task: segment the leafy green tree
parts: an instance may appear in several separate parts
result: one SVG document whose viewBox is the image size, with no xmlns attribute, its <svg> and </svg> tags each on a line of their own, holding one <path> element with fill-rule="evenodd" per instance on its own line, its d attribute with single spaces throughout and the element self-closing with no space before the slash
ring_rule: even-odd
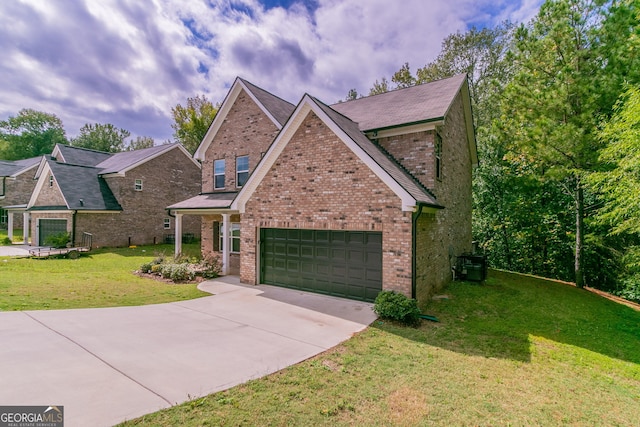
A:
<svg viewBox="0 0 640 427">
<path fill-rule="evenodd" d="M 345 101 L 348 101 L 357 99 L 359 96 L 357 91 L 355 88 L 351 88 L 353 89 L 350 89 L 346 97 L 345 96 Z"/>
<path fill-rule="evenodd" d="M 572 195 L 574 203 L 575 227 L 575 245 L 574 268 L 576 285 L 582 288 L 585 284 L 584 272 L 585 212 L 585 177 L 598 164 L 598 154 L 602 146 L 596 135 L 601 107 L 598 103 L 597 88 L 602 88 L 604 59 L 594 53 L 598 48 L 602 33 L 600 23 L 606 11 L 601 1 L 579 0 L 550 0 L 543 4 L 537 17 L 532 24 L 518 28 L 516 35 L 516 44 L 512 58 L 518 70 L 505 91 L 500 128 L 504 136 L 514 142 L 514 155 L 522 153 L 539 168 L 546 178 L 554 181 Z"/>
<path fill-rule="evenodd" d="M 126 147 L 126 140 L 130 135 L 129 131 L 121 128 L 119 129 L 111 124 L 102 124 L 96 123 L 94 124 L 86 124 L 81 128 L 78 136 L 70 140 L 70 145 L 76 147 L 91 149 L 99 151 L 114 153 L 124 151 Z"/>
<path fill-rule="evenodd" d="M 192 98 L 188 98 L 186 108 L 179 104 L 172 108 L 172 114 L 174 121 L 172 127 L 174 130 L 174 137 L 176 141 L 182 143 L 185 148 L 193 155 L 204 137 L 217 113 L 219 106 L 215 106 L 203 95 Z"/>
<path fill-rule="evenodd" d="M 0 145 L 0 157 L 9 160 L 23 159 L 51 153 L 56 143 L 67 143 L 62 121 L 56 115 L 29 109 L 21 109 L 16 116 L 11 116 L 6 120 L 0 122 L 0 141 L 4 141 Z"/>
<path fill-rule="evenodd" d="M 376 80 L 373 86 L 370 90 L 369 92 L 369 96 L 384 93 L 389 91 L 389 83 L 385 76 L 380 81 Z"/>
<path fill-rule="evenodd" d="M 404 88 L 414 86 L 416 83 L 416 79 L 412 75 L 410 69 L 409 63 L 407 61 L 392 77 L 392 81 L 395 83 L 397 88 Z"/>
<path fill-rule="evenodd" d="M 640 93 L 640 84 L 628 90 L 617 105 L 614 116 L 600 133 L 601 140 L 608 145 L 601 152 L 600 159 L 604 164 L 605 171 L 597 172 L 590 176 L 590 181 L 605 201 L 599 212 L 599 216 L 602 221 L 611 225 L 611 233 L 616 234 L 628 233 L 640 235 Z"/>
<path fill-rule="evenodd" d="M 140 149 L 153 147 L 156 144 L 153 138 L 145 136 L 138 136 L 127 145 L 126 151 L 131 151 Z"/>
</svg>

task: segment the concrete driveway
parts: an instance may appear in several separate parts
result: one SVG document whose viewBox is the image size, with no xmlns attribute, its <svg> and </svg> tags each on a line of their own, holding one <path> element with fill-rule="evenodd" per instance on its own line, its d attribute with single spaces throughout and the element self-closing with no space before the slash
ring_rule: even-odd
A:
<svg viewBox="0 0 640 427">
<path fill-rule="evenodd" d="M 108 426 L 263 376 L 304 360 L 339 344 L 376 320 L 370 304 L 267 286 L 241 286 L 235 276 L 202 283 L 200 288 L 215 295 L 194 300 L 149 306 L 47 311 L 0 312 L 0 405 L 64 405 L 65 426 Z"/>
</svg>

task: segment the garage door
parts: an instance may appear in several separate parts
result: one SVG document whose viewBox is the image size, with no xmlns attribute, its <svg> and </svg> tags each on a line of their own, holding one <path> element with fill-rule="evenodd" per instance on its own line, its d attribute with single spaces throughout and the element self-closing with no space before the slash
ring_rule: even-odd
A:
<svg viewBox="0 0 640 427">
<path fill-rule="evenodd" d="M 39 229 L 38 234 L 39 239 L 38 241 L 40 245 L 44 245 L 46 240 L 48 236 L 59 234 L 67 232 L 67 219 L 40 219 L 38 222 Z"/>
<path fill-rule="evenodd" d="M 382 232 L 321 230 L 281 229 L 261 229 L 261 283 L 269 284 L 365 301 L 373 301 L 382 288 Z"/>
</svg>

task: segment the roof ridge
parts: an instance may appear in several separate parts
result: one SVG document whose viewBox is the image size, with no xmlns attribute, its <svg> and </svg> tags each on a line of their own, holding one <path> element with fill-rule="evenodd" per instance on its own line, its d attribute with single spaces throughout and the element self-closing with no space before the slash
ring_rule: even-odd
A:
<svg viewBox="0 0 640 427">
<path fill-rule="evenodd" d="M 296 105 L 292 103 L 279 96 L 272 93 L 267 90 L 262 88 L 247 80 L 243 78 L 238 76 L 237 78 L 245 84 L 268 94 L 276 98 L 293 106 L 295 106 Z"/>
<path fill-rule="evenodd" d="M 69 144 L 65 144 L 59 143 L 56 144 L 64 147 L 71 148 L 77 150 L 90 151 L 95 153 L 106 154 L 112 155 L 117 153 L 115 153 L 107 152 L 99 150 L 89 148 L 73 146 Z"/>
</svg>

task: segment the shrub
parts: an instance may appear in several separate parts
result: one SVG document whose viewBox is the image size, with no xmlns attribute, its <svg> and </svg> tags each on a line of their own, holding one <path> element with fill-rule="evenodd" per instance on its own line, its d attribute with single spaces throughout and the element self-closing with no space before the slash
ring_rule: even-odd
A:
<svg viewBox="0 0 640 427">
<path fill-rule="evenodd" d="M 70 236 L 68 232 L 59 233 L 50 235 L 46 237 L 44 241 L 44 245 L 56 248 L 64 248 L 70 240 Z"/>
<path fill-rule="evenodd" d="M 200 262 L 202 274 L 204 278 L 210 279 L 214 278 L 219 277 L 222 271 L 222 263 L 219 255 L 209 254 L 204 257 L 204 259 Z"/>
<path fill-rule="evenodd" d="M 161 274 L 162 266 L 161 264 L 152 264 L 151 267 L 151 273 L 156 274 Z"/>
<path fill-rule="evenodd" d="M 398 321 L 408 325 L 417 325 L 420 320 L 420 312 L 415 299 L 406 297 L 405 295 L 394 291 L 383 291 L 379 293 L 374 302 L 374 312 L 380 317 Z"/>
<path fill-rule="evenodd" d="M 154 265 L 150 262 L 142 265 L 141 264 L 140 271 L 143 273 L 151 273 Z"/>
<path fill-rule="evenodd" d="M 0 241 L 0 245 L 12 245 L 12 241 L 9 237 L 5 237 Z"/>
</svg>

